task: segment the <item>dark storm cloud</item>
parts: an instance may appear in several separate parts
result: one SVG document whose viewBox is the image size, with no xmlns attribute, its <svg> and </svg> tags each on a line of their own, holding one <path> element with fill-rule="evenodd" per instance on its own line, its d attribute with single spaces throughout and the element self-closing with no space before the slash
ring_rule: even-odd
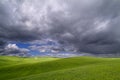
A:
<svg viewBox="0 0 120 80">
<path fill-rule="evenodd" d="M 66 41 L 70 44 L 75 46 L 79 51 L 93 53 L 119 53 L 120 51 L 120 41 L 119 39 L 120 35 L 119 31 L 120 29 L 119 25 L 120 25 L 119 21 L 120 21 L 120 1 L 116 0 L 108 1 L 110 0 L 100 0 L 102 1 L 96 0 L 84 0 L 86 1 L 80 0 L 76 0 L 78 1 L 68 1 L 68 5 L 67 3 L 69 9 L 67 9 L 68 11 L 68 15 L 70 15 L 66 18 L 67 17 L 61 18 L 63 17 L 56 17 L 62 15 L 60 14 L 55 17 L 55 14 L 53 17 L 52 15 L 53 25 L 55 21 L 55 27 L 56 28 L 52 29 L 52 33 L 58 33 L 56 34 L 55 35 L 59 36 L 60 40 Z"/>
<path fill-rule="evenodd" d="M 69 46 L 73 46 L 74 47 L 79 51 L 83 52 L 96 53 L 119 53 L 120 51 L 120 31 L 119 33 L 120 27 L 120 1 L 118 0 L 67 0 L 19 0 L 21 1 L 15 0 L 17 1 L 11 0 L 1 0 L 0 3 L 0 38 L 4 39 L 8 41 L 28 41 L 41 40 L 45 36 L 49 36 L 49 37 L 58 41 L 63 45 L 63 47 Z"/>
<path fill-rule="evenodd" d="M 0 41 L 0 53 L 2 53 L 3 52 L 5 47 L 7 43 L 5 41 L 1 40 Z"/>
<path fill-rule="evenodd" d="M 21 2 L 17 0 L 15 1 L 11 0 L 13 1 L 7 0 L 4 0 L 0 1 L 0 38 L 3 38 L 8 40 L 23 41 L 29 41 L 37 39 L 40 39 L 41 33 L 37 28 L 29 29 L 32 27 L 27 25 L 29 25 L 29 21 L 30 21 L 27 16 L 22 13 L 21 8 L 23 4 L 23 1 L 21 0 Z"/>
<path fill-rule="evenodd" d="M 119 53 L 120 51 L 119 31 L 120 26 L 119 28 L 120 22 L 119 24 L 120 17 L 119 12 L 120 14 L 120 1 L 116 0 L 108 1 L 110 0 L 100 0 L 102 1 L 94 0 L 90 0 L 92 1 L 85 0 L 85 2 L 81 0 L 77 1 L 72 1 L 71 5 L 68 4 L 69 9 L 68 9 L 69 14 L 69 18 L 67 18 L 68 20 L 66 21 L 66 18 L 57 18 L 56 19 L 55 14 L 52 18 L 57 25 L 60 25 L 58 26 L 54 26 L 58 28 L 52 30 L 53 34 L 56 31 L 57 34 L 58 30 L 62 30 L 58 34 L 57 36 L 59 36 L 60 40 L 66 41 L 66 39 L 68 43 L 73 45 L 78 48 L 78 50 L 83 52 L 98 53 Z M 62 27 L 62 28 L 60 27 L 61 25 Z M 84 3 L 79 3 L 82 2 Z M 92 3 L 89 3 L 90 2 Z M 80 4 L 77 4 L 78 3 Z"/>
</svg>

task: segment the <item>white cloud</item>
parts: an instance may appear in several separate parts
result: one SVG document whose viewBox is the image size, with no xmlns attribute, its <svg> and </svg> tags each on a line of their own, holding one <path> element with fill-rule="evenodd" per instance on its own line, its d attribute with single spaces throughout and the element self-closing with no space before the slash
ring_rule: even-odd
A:
<svg viewBox="0 0 120 80">
<path fill-rule="evenodd" d="M 8 44 L 5 48 L 4 52 L 2 53 L 7 54 L 20 55 L 27 55 L 29 52 L 29 50 L 25 48 L 20 48 L 15 44 L 10 44 L 12 43 Z"/>
<path fill-rule="evenodd" d="M 17 50 L 19 49 L 17 45 L 15 44 L 9 44 L 4 48 L 7 50 L 9 49 L 12 50 L 10 49 Z"/>
</svg>

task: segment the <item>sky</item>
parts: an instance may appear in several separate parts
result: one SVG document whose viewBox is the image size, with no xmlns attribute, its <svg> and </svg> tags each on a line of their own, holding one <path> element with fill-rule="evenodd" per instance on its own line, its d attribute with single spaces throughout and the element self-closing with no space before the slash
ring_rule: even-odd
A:
<svg viewBox="0 0 120 80">
<path fill-rule="evenodd" d="M 59 54 L 72 55 L 76 54 L 78 55 L 82 55 L 85 53 L 89 53 L 93 55 L 112 54 L 112 55 L 119 54 L 120 54 L 120 0 L 0 0 L 0 55 L 17 55 L 21 56 L 26 55 L 55 55 Z"/>
</svg>

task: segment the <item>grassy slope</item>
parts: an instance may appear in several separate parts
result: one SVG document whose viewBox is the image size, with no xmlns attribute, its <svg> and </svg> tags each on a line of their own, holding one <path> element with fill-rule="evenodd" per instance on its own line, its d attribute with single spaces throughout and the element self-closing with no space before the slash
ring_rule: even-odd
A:
<svg viewBox="0 0 120 80">
<path fill-rule="evenodd" d="M 36 59 L 32 58 L 27 58 L 9 57 L 0 57 L 0 80 L 7 80 L 11 79 L 12 80 L 120 80 L 120 59 L 118 58 L 99 58 L 87 57 L 83 57 L 65 58 L 60 59 L 58 58 L 40 58 Z"/>
</svg>

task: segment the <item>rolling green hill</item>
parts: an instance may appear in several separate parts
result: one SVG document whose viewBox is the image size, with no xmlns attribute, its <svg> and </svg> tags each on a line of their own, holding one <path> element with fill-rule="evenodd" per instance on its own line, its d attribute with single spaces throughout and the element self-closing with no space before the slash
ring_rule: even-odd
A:
<svg viewBox="0 0 120 80">
<path fill-rule="evenodd" d="M 104 58 L 86 57 L 82 57 L 64 58 L 54 58 L 46 57 L 30 58 L 12 57 L 4 56 L 0 56 L 0 80 L 120 80 L 120 58 Z"/>
</svg>

